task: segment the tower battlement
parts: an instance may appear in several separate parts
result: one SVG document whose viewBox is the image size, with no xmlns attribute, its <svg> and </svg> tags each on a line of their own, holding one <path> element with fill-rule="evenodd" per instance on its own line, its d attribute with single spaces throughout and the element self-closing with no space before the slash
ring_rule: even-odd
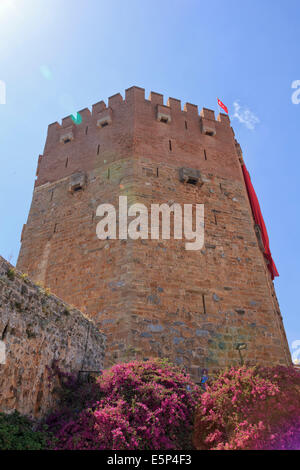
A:
<svg viewBox="0 0 300 470">
<path fill-rule="evenodd" d="M 180 99 L 168 98 L 165 104 L 163 95 L 152 91 L 146 100 L 144 88 L 132 87 L 125 91 L 125 99 L 119 93 L 93 105 L 91 110 L 84 108 L 75 121 L 70 116 L 50 125 L 43 154 L 39 157 L 37 175 L 29 217 L 22 233 L 22 244 L 17 267 L 50 288 L 54 293 L 90 316 L 107 336 L 107 364 L 135 358 L 168 357 L 175 363 L 187 367 L 196 380 L 202 367 L 213 369 L 241 363 L 237 345 L 244 344 L 245 361 L 251 364 L 289 364 L 291 360 L 276 295 L 256 231 L 242 172 L 243 156 L 227 115 L 219 114 L 216 119 L 213 110 L 203 108 L 199 114 L 197 105 L 187 103 L 182 107 Z M 99 240 L 96 235 L 97 206 L 107 202 L 117 207 L 119 195 L 126 195 L 131 203 L 143 203 L 147 208 L 154 204 L 204 204 L 205 218 L 205 243 L 203 249 L 196 251 L 185 251 L 184 240 L 115 239 Z"/>
<path fill-rule="evenodd" d="M 170 97 L 167 100 L 166 104 L 164 104 L 164 95 L 151 91 L 147 100 L 145 97 L 145 89 L 134 86 L 125 90 L 125 100 L 120 93 L 118 93 L 108 98 L 108 106 L 104 101 L 100 101 L 95 104 L 93 104 L 91 110 L 89 108 L 85 108 L 77 113 L 81 115 L 82 120 L 79 125 L 84 125 L 92 123 L 97 124 L 97 115 L 107 110 L 117 110 L 120 106 L 136 104 L 137 103 L 151 105 L 151 108 L 156 107 L 161 107 L 166 110 L 167 113 L 182 113 L 182 118 L 194 118 L 200 122 L 205 119 L 216 121 L 214 111 L 207 108 L 202 108 L 201 112 L 199 113 L 197 105 L 186 102 L 182 108 L 181 100 Z M 70 116 L 63 118 L 61 124 L 56 121 L 48 126 L 48 134 L 58 131 L 58 132 L 67 127 L 76 125 Z M 220 113 L 217 118 L 217 122 L 227 125 L 230 124 L 230 119 L 226 114 Z"/>
<path fill-rule="evenodd" d="M 217 150 L 221 151 L 225 140 L 231 140 L 233 133 L 228 115 L 219 114 L 216 120 L 214 111 L 204 107 L 199 114 L 197 105 L 186 102 L 182 110 L 181 100 L 169 97 L 165 106 L 163 95 L 151 91 L 149 99 L 145 99 L 145 89 L 137 87 L 131 87 L 125 91 L 125 100 L 119 93 L 108 98 L 108 105 L 101 101 L 93 105 L 91 110 L 85 108 L 77 113 L 77 117 L 66 116 L 61 123 L 55 122 L 49 125 L 44 152 L 39 158 L 36 186 L 57 180 L 79 170 L 90 171 L 97 164 L 101 164 L 101 159 L 98 155 L 103 155 L 102 164 L 112 161 L 109 154 L 114 146 L 116 153 L 120 152 L 118 158 L 124 158 L 124 146 L 118 150 L 117 145 L 121 135 L 126 136 L 128 152 L 141 151 L 141 136 L 151 129 L 152 135 L 160 135 L 166 150 L 176 155 L 179 150 L 184 159 L 184 147 L 187 136 L 190 144 L 198 147 L 202 146 L 202 153 Z M 85 157 L 88 151 L 89 157 Z"/>
</svg>

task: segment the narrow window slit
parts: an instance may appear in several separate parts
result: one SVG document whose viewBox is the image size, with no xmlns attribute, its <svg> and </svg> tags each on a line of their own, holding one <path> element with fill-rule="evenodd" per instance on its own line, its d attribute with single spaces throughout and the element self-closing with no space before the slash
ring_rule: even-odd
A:
<svg viewBox="0 0 300 470">
<path fill-rule="evenodd" d="M 99 155 L 100 149 L 100 144 L 98 144 L 97 151 L 97 155 Z"/>
<path fill-rule="evenodd" d="M 8 330 L 9 322 L 6 323 L 8 324 L 6 324 L 4 329 L 2 333 L 1 340 L 3 341 L 5 338 L 7 334 Z"/>
<path fill-rule="evenodd" d="M 170 139 L 169 142 L 169 150 L 172 151 L 172 143 Z"/>
<path fill-rule="evenodd" d="M 217 225 L 217 219 L 216 212 L 214 211 L 212 211 L 214 216 L 215 225 Z"/>
<path fill-rule="evenodd" d="M 85 133 L 87 136 L 88 132 L 88 126 L 86 126 Z"/>
<path fill-rule="evenodd" d="M 159 177 L 159 169 L 157 166 L 156 172 L 156 176 Z"/>
<path fill-rule="evenodd" d="M 205 294 L 202 294 L 203 309 L 203 313 L 206 314 L 206 309 L 205 298 Z"/>
<path fill-rule="evenodd" d="M 188 129 L 187 121 L 185 121 L 185 129 Z"/>
<path fill-rule="evenodd" d="M 204 159 L 207 160 L 207 156 L 205 148 L 204 151 Z"/>
<path fill-rule="evenodd" d="M 65 163 L 65 168 L 69 167 L 68 166 L 68 159 L 69 161 L 68 156 Z"/>
<path fill-rule="evenodd" d="M 58 226 L 57 222 L 54 227 L 54 232 L 52 233 L 56 233 L 57 229 L 57 224 Z"/>
</svg>

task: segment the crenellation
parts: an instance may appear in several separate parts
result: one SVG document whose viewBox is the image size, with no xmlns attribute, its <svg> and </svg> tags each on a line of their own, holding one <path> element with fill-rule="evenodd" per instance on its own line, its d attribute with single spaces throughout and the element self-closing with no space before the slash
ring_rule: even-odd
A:
<svg viewBox="0 0 300 470">
<path fill-rule="evenodd" d="M 46 142 L 45 141 L 44 152 L 43 151 L 44 155 L 47 151 L 49 149 L 58 143 L 59 138 L 58 136 L 62 126 L 56 121 L 48 126 Z"/>
<path fill-rule="evenodd" d="M 198 106 L 190 103 L 185 103 L 183 110 L 182 109 L 180 100 L 175 98 L 169 98 L 166 105 L 163 104 L 164 98 L 162 94 L 150 91 L 149 100 L 145 100 L 145 89 L 134 86 L 125 91 L 125 101 L 120 93 L 118 93 L 108 98 L 108 107 L 104 100 L 92 105 L 92 113 L 89 108 L 85 108 L 78 112 L 79 117 L 78 122 L 70 116 L 63 118 L 61 124 L 56 122 L 48 126 L 48 134 L 45 149 L 45 153 L 52 149 L 59 142 L 67 142 L 77 139 L 76 135 L 81 135 L 81 128 L 85 132 L 90 124 L 95 124 L 95 127 L 103 127 L 108 124 L 112 124 L 113 120 L 112 116 L 114 111 L 117 113 L 114 119 L 118 119 L 125 113 L 139 113 L 143 107 L 143 115 L 142 119 L 146 118 L 147 113 L 151 112 L 150 116 L 155 115 L 155 118 L 162 122 L 171 123 L 176 126 L 176 122 L 187 129 L 188 125 L 185 119 L 189 118 L 189 122 L 194 122 L 192 128 L 195 133 L 195 124 L 200 129 L 199 132 L 204 134 L 215 135 L 217 131 L 216 125 L 222 124 L 226 126 L 230 125 L 230 121 L 227 115 L 220 113 L 215 121 L 214 110 L 203 108 L 199 117 Z M 132 110 L 130 107 L 132 102 L 139 103 L 139 107 Z"/>
<path fill-rule="evenodd" d="M 145 90 L 146 89 L 135 86 L 133 86 L 125 90 L 125 99 L 126 103 L 132 103 L 138 101 L 140 102 L 145 101 Z"/>
<path fill-rule="evenodd" d="M 186 102 L 184 106 L 184 113 L 185 111 L 188 115 L 195 116 L 199 117 L 198 106 L 193 104 L 192 104 L 188 102 Z"/>
<path fill-rule="evenodd" d="M 56 121 L 48 125 L 48 134 L 50 130 L 51 133 L 54 130 L 55 131 L 61 128 L 61 124 L 60 124 Z"/>
<path fill-rule="evenodd" d="M 167 106 L 176 112 L 181 111 L 181 100 L 173 98 L 168 98 L 167 102 Z"/>
<path fill-rule="evenodd" d="M 99 114 L 97 113 L 101 112 L 106 109 L 106 104 L 103 100 L 98 102 L 97 103 L 92 105 L 92 115 Z"/>
<path fill-rule="evenodd" d="M 155 106 L 156 105 L 163 105 L 164 103 L 164 99 L 163 95 L 155 92 L 151 91 L 149 95 L 149 96 L 148 100 L 152 102 L 150 103 Z"/>
<path fill-rule="evenodd" d="M 72 129 L 74 125 L 74 123 L 70 115 L 68 116 L 63 118 L 62 121 L 62 126 L 63 130 L 68 129 Z"/>
<path fill-rule="evenodd" d="M 112 96 L 108 98 L 108 107 L 114 108 L 119 106 L 119 105 L 124 103 L 124 100 L 121 94 L 120 93 L 116 93 L 118 94 L 112 95 Z"/>
<path fill-rule="evenodd" d="M 201 113 L 200 111 L 200 115 L 203 119 L 207 120 L 210 120 L 215 121 L 215 112 L 213 110 L 206 108 L 202 108 Z"/>
<path fill-rule="evenodd" d="M 85 124 L 91 120 L 92 115 L 91 110 L 87 107 L 84 108 L 78 112 L 82 120 L 79 125 L 82 123 L 83 124 Z"/>
<path fill-rule="evenodd" d="M 230 119 L 228 115 L 223 113 L 219 113 L 217 117 L 217 121 L 223 124 L 231 126 L 230 125 Z"/>
</svg>

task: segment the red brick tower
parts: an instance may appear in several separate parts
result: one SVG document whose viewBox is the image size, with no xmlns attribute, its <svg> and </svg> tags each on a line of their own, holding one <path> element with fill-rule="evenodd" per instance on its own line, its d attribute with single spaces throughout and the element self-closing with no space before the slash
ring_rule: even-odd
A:
<svg viewBox="0 0 300 470">
<path fill-rule="evenodd" d="M 68 117 L 49 126 L 44 154 L 39 157 L 37 175 L 29 217 L 22 233 L 22 244 L 17 267 L 48 287 L 58 296 L 87 313 L 107 335 L 107 364 L 132 358 L 169 357 L 176 363 L 187 367 L 196 379 L 202 366 L 211 369 L 241 362 L 240 354 L 249 363 L 276 364 L 291 364 L 291 358 L 273 285 L 258 239 L 241 169 L 242 155 L 227 116 L 221 113 L 215 121 L 214 111 L 203 108 L 199 116 L 197 106 L 187 103 L 182 111 L 180 100 L 170 98 L 165 106 L 162 95 L 152 92 L 146 101 L 144 89 L 133 87 L 126 90 L 125 101 L 119 93 L 109 98 L 107 108 L 103 101 L 79 112 L 82 121 L 76 124 Z M 117 207 L 119 195 L 127 195 L 129 205 L 136 202 L 149 206 L 153 203 L 203 203 L 205 210 L 205 245 L 201 251 L 186 251 L 185 240 L 99 240 L 96 235 L 96 209 L 99 204 L 110 203 Z"/>
</svg>

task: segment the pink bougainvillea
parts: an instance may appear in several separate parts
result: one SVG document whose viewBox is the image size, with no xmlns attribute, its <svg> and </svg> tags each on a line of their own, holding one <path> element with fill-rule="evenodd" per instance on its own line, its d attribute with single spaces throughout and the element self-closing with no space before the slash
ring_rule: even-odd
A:
<svg viewBox="0 0 300 470">
<path fill-rule="evenodd" d="M 232 368 L 222 373 L 207 387 L 206 392 L 202 394 L 196 413 L 194 437 L 194 444 L 197 449 L 214 449 L 218 450 L 227 449 L 300 449 L 300 374 L 293 368 L 277 366 L 272 368 L 253 367 L 255 368 Z"/>
<path fill-rule="evenodd" d="M 53 371 L 52 380 L 55 374 L 63 387 L 59 409 L 48 417 L 47 422 L 51 437 L 49 444 L 53 449 L 105 449 L 114 450 L 175 449 L 179 450 L 192 448 L 217 450 L 270 449 L 300 449 L 300 374 L 293 368 L 277 366 L 272 368 L 252 367 L 231 368 L 221 373 L 209 382 L 204 392 L 191 381 L 190 377 L 178 368 L 165 361 L 159 360 L 150 360 L 143 362 L 133 362 L 116 365 L 99 377 L 95 383 L 80 383 L 69 374 L 62 373 L 55 364 Z"/>
<path fill-rule="evenodd" d="M 47 422 L 49 429 L 55 436 L 51 444 L 54 449 L 109 449 L 114 450 L 131 449 L 176 449 L 191 448 L 191 437 L 193 426 L 193 414 L 200 395 L 199 389 L 191 380 L 189 376 L 184 373 L 178 368 L 165 361 L 159 360 L 150 360 L 146 362 L 133 362 L 115 365 L 98 378 L 92 392 L 88 396 L 85 404 L 83 395 L 78 388 L 74 389 L 74 382 L 68 377 L 63 381 L 71 390 L 64 399 L 65 406 L 60 411 L 49 416 Z M 79 404 L 77 409 L 73 399 L 76 390 L 76 400 Z"/>
</svg>

